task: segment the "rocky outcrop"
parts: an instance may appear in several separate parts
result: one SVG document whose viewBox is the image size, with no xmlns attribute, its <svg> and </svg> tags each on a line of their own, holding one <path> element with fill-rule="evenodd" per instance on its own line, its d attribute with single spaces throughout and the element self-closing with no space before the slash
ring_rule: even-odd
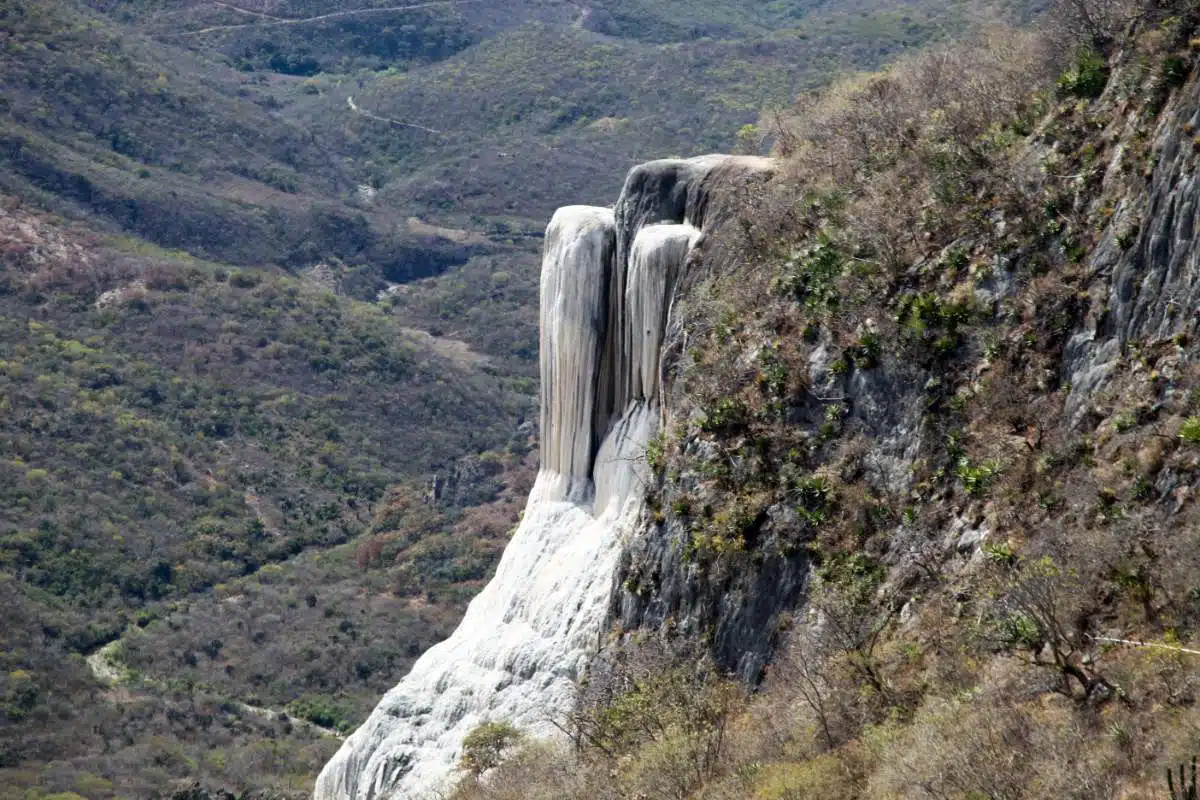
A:
<svg viewBox="0 0 1200 800">
<path fill-rule="evenodd" d="M 574 704 L 577 682 L 596 653 L 609 616 L 621 550 L 643 528 L 647 446 L 660 426 L 661 351 L 677 287 L 720 203 L 723 186 L 771 171 L 769 160 L 710 156 L 692 160 L 653 162 L 632 171 L 615 210 L 574 206 L 559 210 L 547 230 L 541 282 L 541 469 L 521 522 L 491 582 L 472 603 L 455 634 L 426 653 L 346 743 L 318 777 L 316 800 L 425 797 L 453 776 L 463 736 L 481 722 L 504 720 L 539 736 L 554 735 L 553 719 Z"/>
<path fill-rule="evenodd" d="M 503 487 L 499 477 L 503 470 L 499 463 L 471 455 L 458 460 L 447 472 L 434 474 L 429 481 L 424 499 L 426 503 L 440 508 L 461 509 L 485 504 L 494 500 Z"/>
<path fill-rule="evenodd" d="M 795 509 L 783 503 L 770 507 L 755 527 L 757 558 L 740 560 L 734 567 L 710 571 L 686 554 L 691 535 L 690 522 L 666 511 L 662 527 L 648 528 L 625 549 L 619 574 L 621 588 L 614 597 L 612 615 L 623 630 L 656 630 L 689 640 L 707 640 L 709 654 L 721 671 L 732 673 L 749 686 L 757 685 L 795 609 L 804 600 L 812 565 L 807 551 L 780 545 L 800 526 Z M 923 389 L 928 376 L 911 364 L 891 363 L 849 375 L 832 374 L 826 349 L 818 344 L 812 366 L 812 386 L 805 402 L 789 410 L 788 423 L 812 431 L 819 429 L 831 404 L 842 410 L 841 426 L 865 436 L 873 445 L 862 461 L 868 483 L 901 492 L 911 481 L 911 468 L 924 442 Z M 700 475 L 684 474 L 664 493 L 663 504 L 669 507 L 682 486 L 695 495 L 698 506 L 706 503 Z M 706 445 L 692 441 L 684 446 L 694 455 Z M 709 500 L 718 504 L 722 498 L 710 496 Z"/>
<path fill-rule="evenodd" d="M 1190 134 L 1200 122 L 1200 83 L 1192 81 L 1161 115 L 1150 148 L 1155 163 L 1147 183 L 1123 194 L 1088 264 L 1092 310 L 1083 328 L 1070 339 L 1064 359 L 1064 376 L 1071 386 L 1070 406 L 1077 420 L 1091 397 L 1108 380 L 1130 342 L 1151 344 L 1182 335 L 1194 336 L 1197 330 L 1197 311 L 1200 306 L 1200 249 L 1195 236 L 1200 175 L 1196 173 L 1196 144 Z M 1105 186 L 1123 187 L 1136 165 L 1127 145 L 1120 146 L 1104 177 Z M 1128 131 L 1113 131 L 1124 140 L 1133 138 Z M 1137 121 L 1121 119 L 1125 126 Z"/>
</svg>

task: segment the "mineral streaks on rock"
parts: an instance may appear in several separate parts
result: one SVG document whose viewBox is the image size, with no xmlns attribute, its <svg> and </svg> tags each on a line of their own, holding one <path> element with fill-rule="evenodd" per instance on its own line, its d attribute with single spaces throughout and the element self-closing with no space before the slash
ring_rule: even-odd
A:
<svg viewBox="0 0 1200 800">
<path fill-rule="evenodd" d="M 315 800 L 417 800 L 445 787 L 452 780 L 463 737 L 480 722 L 504 720 L 538 737 L 555 735 L 551 720 L 571 707 L 578 680 L 594 655 L 608 616 L 620 553 L 643 519 L 646 448 L 660 422 L 661 349 L 678 283 L 687 267 L 724 176 L 770 170 L 769 160 L 709 155 L 698 159 L 651 162 L 632 171 L 615 210 L 578 206 L 559 209 L 547 230 L 541 282 L 541 469 L 519 527 L 502 558 L 494 578 L 472 602 L 454 635 L 425 653 L 320 773 Z"/>
<path fill-rule="evenodd" d="M 1195 158 L 1192 137 L 1184 134 L 1200 123 L 1200 83 L 1193 83 L 1161 116 L 1154 138 L 1155 167 L 1148 185 L 1121 201 L 1086 267 L 1093 280 L 1092 309 L 1084 329 L 1075 333 L 1068 342 L 1064 359 L 1064 378 L 1070 385 L 1068 408 L 1077 423 L 1094 394 L 1112 374 L 1129 342 L 1162 342 L 1180 334 L 1195 335 L 1199 318 L 1195 312 L 1200 305 L 1200 243 L 1195 234 L 1200 176 L 1190 167 Z M 1121 161 L 1116 159 L 1105 181 L 1122 179 Z"/>
<path fill-rule="evenodd" d="M 541 397 L 541 470 L 558 474 L 565 482 L 560 497 L 571 495 L 571 483 L 586 491 L 600 432 L 594 426 L 596 389 L 607 318 L 608 290 L 615 248 L 615 228 L 612 210 L 572 205 L 558 210 L 547 229 L 540 285 L 541 321 L 540 339 Z"/>
</svg>

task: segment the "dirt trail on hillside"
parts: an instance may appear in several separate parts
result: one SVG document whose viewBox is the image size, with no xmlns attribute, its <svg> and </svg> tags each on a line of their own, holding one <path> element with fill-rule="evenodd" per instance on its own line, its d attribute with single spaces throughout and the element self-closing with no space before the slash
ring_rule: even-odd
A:
<svg viewBox="0 0 1200 800">
<path fill-rule="evenodd" d="M 138 690 L 128 670 L 114 658 L 114 652 L 119 646 L 122 639 L 117 639 L 101 647 L 84 658 L 93 676 L 101 683 L 113 689 Z M 236 700 L 229 700 L 242 714 L 255 716 L 271 722 L 280 721 L 285 719 L 295 726 L 306 729 L 316 734 L 342 740 L 346 737 L 337 731 L 275 709 L 252 705 Z M 152 678 L 143 678 L 138 682 L 154 685 L 159 683 Z"/>
</svg>

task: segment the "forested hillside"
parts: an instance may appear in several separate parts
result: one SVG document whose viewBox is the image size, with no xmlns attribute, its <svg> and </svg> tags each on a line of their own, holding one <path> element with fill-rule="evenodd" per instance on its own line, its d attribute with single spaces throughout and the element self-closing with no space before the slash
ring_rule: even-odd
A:
<svg viewBox="0 0 1200 800">
<path fill-rule="evenodd" d="M 628 166 L 647 157 L 769 146 L 771 114 L 843 71 L 878 67 L 911 48 L 943 40 L 994 14 L 1019 23 L 1037 4 L 832 2 L 598 2 L 587 7 L 548 0 L 440 3 L 398 9 L 385 3 L 14 0 L 0 5 L 0 598 L 0 797 L 159 797 L 199 779 L 209 787 L 303 796 L 337 742 L 426 647 L 447 635 L 491 570 L 518 516 L 533 472 L 538 248 L 547 216 L 559 204 L 614 196 Z"/>
<path fill-rule="evenodd" d="M 530 446 L 519 426 L 530 405 L 528 380 L 502 371 L 467 345 L 406 329 L 385 307 L 344 299 L 321 285 L 276 271 L 230 268 L 67 227 L 10 200 L 0 216 L 5 268 L 0 304 L 3 402 L 3 530 L 0 540 L 7 591 L 35 639 L 6 647 L 4 766 L 23 769 L 40 759 L 87 754 L 96 746 L 79 728 L 123 749 L 145 745 L 141 734 L 118 738 L 107 722 L 108 702 L 66 704 L 56 716 L 50 710 L 74 693 L 55 674 L 74 668 L 74 681 L 88 688 L 81 660 L 68 659 L 48 673 L 36 667 L 47 658 L 90 653 L 125 633 L 134 634 L 127 663 L 144 673 L 151 698 L 177 691 L 282 707 L 309 694 L 324 698 L 347 691 L 364 703 L 429 643 L 447 634 L 456 612 L 487 571 L 514 509 L 506 508 L 500 522 L 453 534 L 457 509 L 497 497 Z M 214 738 L 147 724 L 151 733 L 194 760 L 214 746 Z M 164 776 L 129 781 L 152 763 L 134 755 L 105 760 L 125 789 L 156 786 Z M 363 534 L 414 513 L 406 541 L 371 550 Z M 423 486 L 432 472 L 464 476 L 462 496 L 426 501 Z M 228 602 L 201 615 L 201 627 L 189 626 L 188 606 L 207 597 Z M 355 700 L 333 712 L 312 712 L 335 728 L 354 712 Z M 237 610 L 266 603 L 277 621 L 260 610 L 245 627 Z M 310 756 L 292 777 L 303 786 L 320 757 Z M 362 576 L 386 555 L 392 575 Z M 162 775 L 201 774 L 182 762 Z M 206 664 L 221 670 L 220 679 L 200 677 Z M 384 593 L 376 600 L 361 594 L 371 586 Z M 201 725 L 189 711 L 179 724 Z M 256 667 L 256 653 L 274 654 Z"/>
</svg>

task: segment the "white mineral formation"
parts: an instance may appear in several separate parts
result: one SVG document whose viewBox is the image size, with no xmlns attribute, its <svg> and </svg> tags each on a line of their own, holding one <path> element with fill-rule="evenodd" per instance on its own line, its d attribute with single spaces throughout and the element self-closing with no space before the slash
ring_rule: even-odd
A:
<svg viewBox="0 0 1200 800">
<path fill-rule="evenodd" d="M 541 468 L 521 522 L 491 581 L 473 601 L 453 636 L 426 652 L 320 773 L 314 800 L 425 800 L 453 780 L 463 736 L 485 721 L 506 721 L 534 736 L 555 735 L 551 721 L 571 708 L 577 683 L 597 649 L 610 603 L 619 554 L 644 510 L 645 451 L 659 424 L 660 353 L 675 290 L 699 235 L 691 210 L 708 206 L 699 187 L 717 167 L 744 159 L 711 158 L 654 163 L 634 170 L 616 210 L 577 206 L 559 209 L 547 229 L 541 280 Z M 649 183 L 659 197 L 635 196 Z"/>
</svg>

